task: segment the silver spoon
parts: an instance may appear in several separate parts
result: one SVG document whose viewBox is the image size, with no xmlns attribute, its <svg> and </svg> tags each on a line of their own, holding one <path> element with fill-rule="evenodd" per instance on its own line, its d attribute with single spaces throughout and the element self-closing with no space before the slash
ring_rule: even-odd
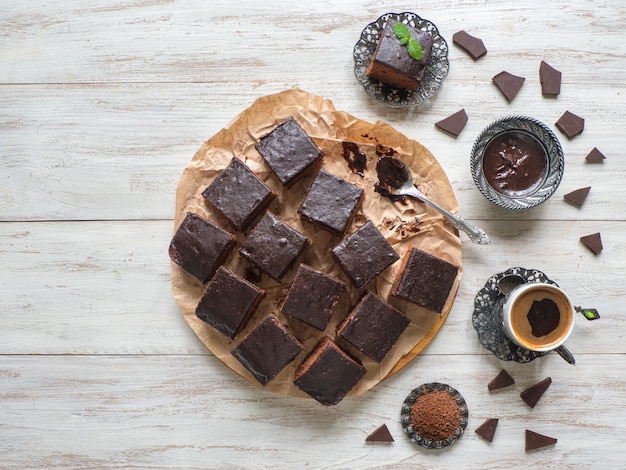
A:
<svg viewBox="0 0 626 470">
<path fill-rule="evenodd" d="M 452 226 L 466 233 L 472 242 L 478 244 L 491 244 L 490 240 L 483 230 L 470 224 L 460 217 L 445 209 L 430 199 L 414 185 L 410 169 L 401 160 L 391 157 L 384 157 L 379 159 L 377 166 L 377 171 L 380 185 L 390 194 L 396 196 L 408 196 L 421 200 L 439 211 L 450 222 Z"/>
</svg>

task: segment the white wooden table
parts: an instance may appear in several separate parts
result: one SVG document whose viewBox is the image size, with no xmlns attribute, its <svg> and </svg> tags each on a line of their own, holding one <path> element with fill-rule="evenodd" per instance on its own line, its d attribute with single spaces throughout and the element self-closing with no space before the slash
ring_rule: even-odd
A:
<svg viewBox="0 0 626 470">
<path fill-rule="evenodd" d="M 312 2 L 198 0 L 138 1 L 79 0 L 72 2 L 2 2 L 0 9 L 0 467 L 4 469 L 165 468 L 562 468 L 623 468 L 626 461 L 625 281 L 626 247 L 626 34 L 626 6 L 622 0 L 486 1 L 397 3 L 324 0 Z M 208 352 L 186 324 L 171 294 L 168 246 L 172 232 L 175 189 L 179 176 L 199 146 L 259 97 L 296 87 L 331 99 L 337 108 L 371 122 L 383 120 L 430 148 L 447 172 L 465 218 L 486 229 L 494 242 L 489 246 L 472 245 L 463 234 L 463 280 L 448 320 L 432 344 L 406 368 L 368 392 L 332 407 L 264 392 L 233 373 Z M 553 353 L 528 364 L 501 361 L 481 346 L 471 323 L 474 297 L 489 276 L 513 266 L 541 269 L 583 305 L 597 307 L 603 317 L 597 322 L 580 321 L 568 345 L 578 362 L 572 367 Z M 571 140 L 557 131 L 566 155 L 565 178 L 555 195 L 546 204 L 523 213 L 506 213 L 488 202 L 473 185 L 468 165 L 470 149 L 479 132 L 495 119 L 512 114 L 530 115 L 552 126 L 566 109 L 585 118 L 585 132 Z M 420 109 L 394 110 L 369 99 L 354 78 L 352 49 L 364 26 L 387 11 L 413 11 L 435 23 L 449 43 L 450 72 L 439 94 Z M 470 408 L 469 426 L 458 443 L 443 451 L 426 451 L 407 440 L 398 421 L 401 403 L 413 387 L 431 381 L 446 382 L 461 391 Z M 555 100 L 541 96 L 538 71 L 542 59 L 563 72 L 562 92 Z M 451 42 L 453 33 L 463 29 L 483 39 L 489 54 L 475 62 Z M 492 84 L 491 77 L 504 70 L 527 78 L 518 96 L 509 104 Z M 463 108 L 470 122 L 456 139 L 436 129 L 433 123 Z M 519 398 L 520 391 L 548 376 L 554 381 L 536 408 L 531 410 Z M 555 446 L 528 454 L 524 450 L 524 429 L 559 438 Z M 473 432 L 485 419 L 494 417 L 501 419 L 493 444 L 486 443 Z M 488 393 L 487 384 L 504 366 L 517 382 L 499 393 Z M 393 444 L 366 445 L 365 436 L 385 422 L 396 440 Z M 583 208 L 564 203 L 563 194 L 584 186 L 593 187 Z M 604 251 L 596 257 L 579 242 L 581 236 L 600 231 Z M 601 164 L 587 164 L 584 157 L 595 146 L 608 158 Z"/>
</svg>

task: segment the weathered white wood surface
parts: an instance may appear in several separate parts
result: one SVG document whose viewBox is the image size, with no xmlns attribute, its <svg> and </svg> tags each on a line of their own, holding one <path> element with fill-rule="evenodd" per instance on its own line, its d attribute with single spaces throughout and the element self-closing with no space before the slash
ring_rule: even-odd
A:
<svg viewBox="0 0 626 470">
<path fill-rule="evenodd" d="M 626 435 L 626 388 L 623 302 L 626 297 L 623 268 L 626 263 L 626 135 L 626 7 L 621 0 L 483 1 L 446 2 L 426 0 L 414 7 L 391 2 L 325 1 L 313 2 L 164 0 L 47 2 L 37 1 L 0 3 L 0 469 L 136 468 L 566 468 L 622 468 L 626 459 L 622 438 Z M 330 98 L 337 108 L 370 121 L 383 120 L 426 145 L 442 163 L 457 194 L 463 216 L 486 228 L 493 240 L 491 247 L 474 246 L 464 238 L 464 275 L 453 311 L 435 341 L 410 366 L 365 394 L 326 409 L 311 401 L 271 395 L 231 373 L 193 336 L 172 298 L 167 247 L 173 228 L 174 190 L 181 172 L 197 148 L 260 96 L 295 87 Z M 579 304 L 598 307 L 604 317 L 597 322 L 580 321 L 568 345 L 578 360 L 573 368 L 553 354 L 528 364 L 502 363 L 480 345 L 471 323 L 474 296 L 490 275 L 516 265 L 541 269 L 569 291 Z M 552 126 L 566 109 L 586 118 L 584 134 L 569 140 L 557 131 L 566 154 L 566 176 L 553 199 L 526 213 L 507 213 L 492 206 L 474 188 L 468 168 L 469 152 L 477 134 L 492 121 L 508 114 L 528 114 Z M 434 22 L 449 42 L 451 69 L 439 95 L 419 110 L 392 110 L 368 99 L 354 78 L 352 48 L 364 26 L 385 12 L 411 10 Z M 458 444 L 442 452 L 426 452 L 406 440 L 398 420 L 401 402 L 412 388 L 429 380 L 447 382 L 459 389 L 470 405 L 470 425 Z M 484 39 L 489 54 L 475 63 L 451 43 L 452 33 L 462 29 Z M 538 70 L 542 58 L 563 72 L 562 94 L 556 99 L 541 97 Z M 503 69 L 527 79 L 519 95 L 509 105 L 490 82 Z M 433 123 L 464 107 L 471 120 L 457 139 L 441 133 Z M 519 400 L 519 391 L 548 376 L 555 382 L 533 411 Z M 559 438 L 557 446 L 533 453 L 523 452 L 524 428 Z M 517 379 L 515 387 L 489 394 L 485 384 L 504 366 Z M 385 422 L 397 441 L 390 445 L 366 445 L 364 436 Z M 489 417 L 501 418 L 495 441 L 487 445 L 473 430 Z M 605 250 L 596 257 L 579 243 L 579 236 L 601 231 Z M 563 203 L 563 194 L 583 186 L 593 187 L 582 209 Z M 586 164 L 583 157 L 596 146 L 608 157 L 602 165 Z"/>
</svg>

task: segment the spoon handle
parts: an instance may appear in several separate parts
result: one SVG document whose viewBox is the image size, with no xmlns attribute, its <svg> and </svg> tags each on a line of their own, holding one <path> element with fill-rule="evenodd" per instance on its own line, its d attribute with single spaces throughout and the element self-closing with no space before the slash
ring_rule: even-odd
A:
<svg viewBox="0 0 626 470">
<path fill-rule="evenodd" d="M 572 365 L 575 365 L 575 359 L 571 352 L 564 346 L 562 345 L 558 347 L 555 350 L 565 361 Z"/>
<path fill-rule="evenodd" d="M 415 187 L 413 187 L 414 191 L 411 195 L 421 200 L 436 209 L 449 220 L 452 226 L 466 233 L 472 242 L 478 244 L 491 244 L 490 240 L 485 232 L 481 229 L 472 225 L 459 216 L 445 209 L 438 204 L 431 200 Z"/>
</svg>

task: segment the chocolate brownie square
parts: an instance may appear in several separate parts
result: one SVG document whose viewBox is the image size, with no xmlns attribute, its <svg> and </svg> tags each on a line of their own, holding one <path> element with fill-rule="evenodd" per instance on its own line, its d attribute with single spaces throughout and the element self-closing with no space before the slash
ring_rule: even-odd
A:
<svg viewBox="0 0 626 470">
<path fill-rule="evenodd" d="M 284 186 L 289 187 L 309 168 L 315 163 L 320 160 L 323 155 L 321 151 L 292 116 L 261 139 L 256 148 L 278 179 Z"/>
<path fill-rule="evenodd" d="M 243 328 L 263 297 L 264 291 L 221 265 L 207 286 L 196 308 L 196 316 L 231 339 Z"/>
<path fill-rule="evenodd" d="M 365 375 L 366 370 L 358 360 L 352 357 L 335 344 L 330 338 L 324 337 L 299 367 L 294 377 L 294 384 L 321 404 L 328 406 L 338 404 L 345 396 L 359 381 Z"/>
<path fill-rule="evenodd" d="M 308 239 L 302 234 L 281 221 L 272 213 L 267 211 L 255 226 L 239 250 L 240 255 L 276 280 L 280 280 L 304 249 Z"/>
<path fill-rule="evenodd" d="M 367 291 L 355 307 L 337 328 L 337 335 L 346 340 L 367 356 L 377 362 L 381 362 L 385 356 L 397 341 L 411 321 L 405 315 L 371 291 Z"/>
<path fill-rule="evenodd" d="M 241 341 L 232 353 L 263 387 L 270 381 L 282 370 L 303 350 L 303 346 L 295 337 L 279 320 L 275 315 L 269 314 L 265 319 L 251 330 Z"/>
<path fill-rule="evenodd" d="M 363 189 L 322 169 L 318 174 L 308 191 L 306 197 L 297 213 L 306 219 L 319 225 L 335 234 L 340 235 L 344 233 L 363 194 Z"/>
<path fill-rule="evenodd" d="M 202 193 L 207 202 L 221 213 L 232 225 L 238 231 L 245 230 L 250 224 L 267 206 L 274 196 L 272 190 L 251 171 L 246 164 L 234 156 L 229 164 L 209 185 Z"/>
<path fill-rule="evenodd" d="M 224 261 L 235 244 L 236 240 L 235 236 L 194 213 L 188 212 L 175 233 L 170 243 L 168 252 L 171 260 L 203 283 L 207 281 Z"/>
<path fill-rule="evenodd" d="M 339 299 L 345 285 L 343 281 L 301 263 L 289 290 L 281 309 L 282 313 L 299 320 L 321 331 L 325 329 L 332 315 L 333 310 Z"/>
<path fill-rule="evenodd" d="M 447 300 L 457 275 L 459 268 L 448 262 L 416 248 L 412 248 L 406 254 L 399 274 L 392 287 L 391 295 L 413 303 L 435 312 L 441 313 Z"/>
<path fill-rule="evenodd" d="M 399 257 L 392 247 L 372 222 L 368 222 L 346 238 L 333 249 L 332 253 L 340 266 L 357 288 L 363 287 L 399 259 Z"/>
</svg>

